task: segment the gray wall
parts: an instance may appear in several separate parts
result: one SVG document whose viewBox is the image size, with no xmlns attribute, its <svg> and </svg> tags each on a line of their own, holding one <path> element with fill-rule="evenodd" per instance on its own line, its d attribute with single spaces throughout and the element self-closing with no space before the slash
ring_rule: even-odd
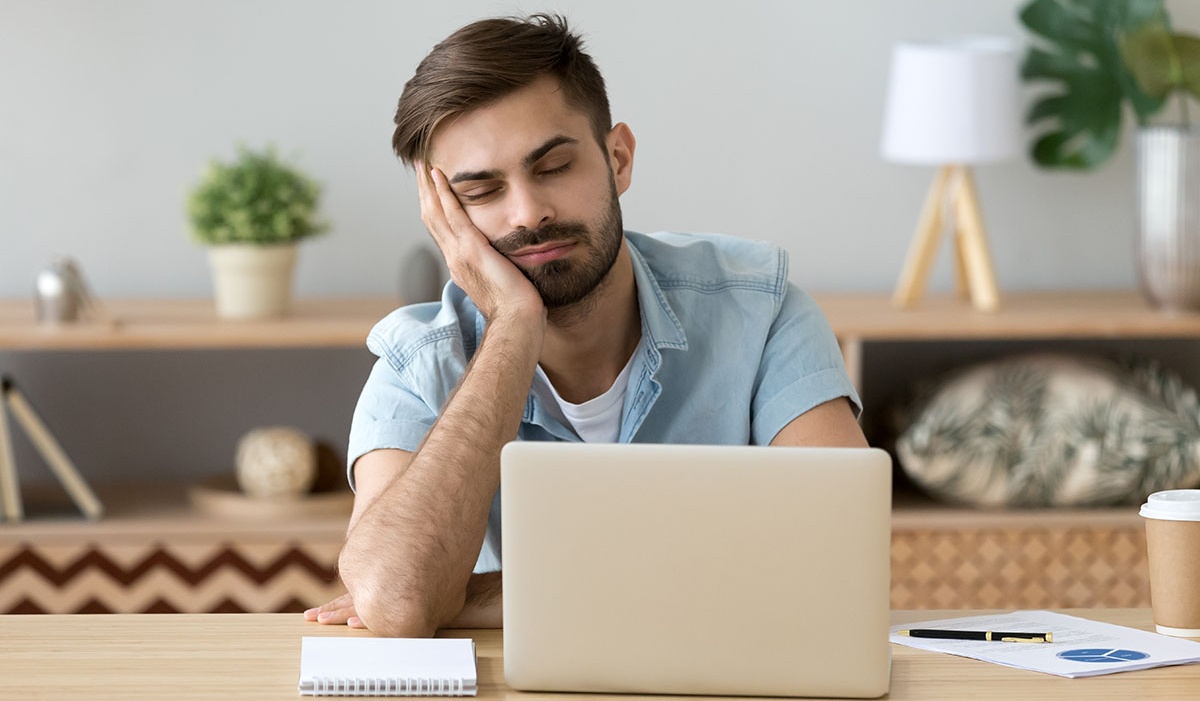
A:
<svg viewBox="0 0 1200 701">
<path fill-rule="evenodd" d="M 77 256 L 100 296 L 207 296 L 210 290 L 204 252 L 187 239 L 182 198 L 210 157 L 232 155 L 234 143 L 277 143 L 326 185 L 325 210 L 334 227 L 331 234 L 304 247 L 296 291 L 303 295 L 390 294 L 404 253 L 424 237 L 411 177 L 389 152 L 391 113 L 404 81 L 430 46 L 462 23 L 481 16 L 547 8 L 565 11 L 584 34 L 610 85 L 614 116 L 630 124 L 639 140 L 634 186 L 623 200 L 628 227 L 640 230 L 717 231 L 776 241 L 793 253 L 792 277 L 805 288 L 827 290 L 888 290 L 895 281 L 932 169 L 883 163 L 877 152 L 890 46 L 896 41 L 976 32 L 1025 38 L 1016 20 L 1016 0 L 677 1 L 615 0 L 414 3 L 384 0 L 306 1 L 278 0 L 0 0 L 0 297 L 27 296 L 33 274 L 57 252 Z M 1025 160 L 980 169 L 978 175 L 1000 281 L 1006 289 L 1132 286 L 1133 195 L 1127 142 L 1118 159 L 1096 174 L 1068 175 L 1040 172 Z M 1177 26 L 1200 27 L 1200 2 L 1171 4 Z M 948 256 L 941 252 L 938 284 L 949 284 Z"/>
<path fill-rule="evenodd" d="M 716 231 L 775 241 L 792 252 L 792 280 L 813 291 L 889 290 L 895 282 L 932 169 L 883 163 L 877 152 L 890 47 L 896 40 L 978 33 L 1026 38 L 1016 20 L 1017 0 L 704 1 L 550 0 L 545 3 L 239 0 L 0 0 L 0 297 L 29 297 L 33 275 L 57 252 L 77 257 L 99 297 L 206 297 L 211 291 L 203 250 L 187 240 L 182 199 L 210 157 L 232 155 L 234 143 L 275 143 L 323 183 L 332 233 L 303 247 L 297 283 L 299 295 L 393 294 L 405 252 L 425 239 L 411 177 L 389 151 L 392 110 L 404 82 L 430 46 L 458 26 L 480 16 L 546 9 L 564 11 L 584 34 L 608 81 L 615 118 L 629 123 L 639 140 L 634 185 L 623 200 L 627 227 L 640 230 Z M 282 354 L 267 373 L 240 353 L 95 355 L 0 353 L 0 365 L 17 373 L 87 472 L 98 478 L 171 471 L 196 474 L 228 464 L 233 437 L 255 425 L 290 421 L 343 441 L 349 410 L 370 360 L 364 353 L 326 351 L 299 358 Z M 1043 173 L 1025 159 L 978 169 L 978 179 L 1003 290 L 1136 285 L 1133 257 L 1134 200 L 1129 139 L 1116 159 L 1097 173 Z M 339 373 L 315 395 L 277 390 L 281 374 L 298 387 L 330 365 Z M 1177 26 L 1200 28 L 1200 3 L 1170 3 Z M 251 403 L 221 399 L 210 388 L 228 385 L 271 400 Z M 943 249 L 933 286 L 947 288 L 951 272 Z M 98 424 L 84 416 L 120 409 Z M 144 410 L 171 403 L 185 413 Z M 208 440 L 192 441 L 190 432 L 208 430 Z M 186 458 L 167 448 L 187 442 Z M 140 382 L 141 373 L 171 380 Z"/>
</svg>

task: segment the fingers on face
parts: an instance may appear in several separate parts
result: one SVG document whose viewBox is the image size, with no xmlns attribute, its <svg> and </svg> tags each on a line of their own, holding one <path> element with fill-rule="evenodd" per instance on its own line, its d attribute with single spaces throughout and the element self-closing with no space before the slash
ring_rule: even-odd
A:
<svg viewBox="0 0 1200 701">
<path fill-rule="evenodd" d="M 430 177 L 430 170 L 422 163 L 418 163 L 416 167 L 418 186 L 419 202 L 424 223 L 437 243 L 441 244 L 443 233 L 441 222 L 445 219 L 440 200 L 436 192 L 436 188 Z"/>
<path fill-rule="evenodd" d="M 473 225 L 463 209 L 444 174 L 439 169 L 433 168 L 430 173 L 443 215 L 450 226 L 450 231 L 457 235 Z"/>
<path fill-rule="evenodd" d="M 457 243 L 466 232 L 473 228 L 473 224 L 463 211 L 444 174 L 436 168 L 418 167 L 418 180 L 423 221 L 438 245 L 445 251 L 448 244 Z"/>
</svg>

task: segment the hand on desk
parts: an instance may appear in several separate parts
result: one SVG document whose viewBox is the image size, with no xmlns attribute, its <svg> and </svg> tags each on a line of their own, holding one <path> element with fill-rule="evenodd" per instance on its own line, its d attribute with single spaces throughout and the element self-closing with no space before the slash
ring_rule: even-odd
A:
<svg viewBox="0 0 1200 701">
<path fill-rule="evenodd" d="M 466 605 L 455 619 L 443 627 L 448 628 L 502 628 L 502 574 L 498 572 L 471 575 L 468 585 Z M 367 628 L 356 614 L 352 595 L 348 592 L 320 606 L 308 609 L 304 613 L 305 620 L 326 625 L 346 625 L 352 628 Z"/>
<path fill-rule="evenodd" d="M 352 628 L 366 628 L 355 612 L 352 595 L 348 592 L 319 607 L 311 608 L 304 612 L 305 620 L 327 625 L 347 625 Z"/>
</svg>

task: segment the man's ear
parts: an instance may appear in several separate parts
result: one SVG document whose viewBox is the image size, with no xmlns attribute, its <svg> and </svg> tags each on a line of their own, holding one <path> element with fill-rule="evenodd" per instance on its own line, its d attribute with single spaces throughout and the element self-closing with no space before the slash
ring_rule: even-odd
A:
<svg viewBox="0 0 1200 701">
<path fill-rule="evenodd" d="M 615 125 L 609 133 L 606 140 L 607 154 L 618 194 L 623 194 L 629 187 L 631 183 L 633 160 L 636 144 L 636 140 L 628 125 L 622 122 Z"/>
</svg>

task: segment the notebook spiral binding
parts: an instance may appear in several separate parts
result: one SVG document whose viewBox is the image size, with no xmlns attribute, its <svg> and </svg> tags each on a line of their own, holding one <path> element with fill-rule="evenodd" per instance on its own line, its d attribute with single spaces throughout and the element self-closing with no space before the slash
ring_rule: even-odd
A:
<svg viewBox="0 0 1200 701">
<path fill-rule="evenodd" d="M 344 695 L 369 696 L 459 696 L 464 694 L 465 687 L 462 679 L 408 678 L 377 678 L 373 679 L 351 678 L 319 677 L 313 679 L 312 695 Z"/>
</svg>

